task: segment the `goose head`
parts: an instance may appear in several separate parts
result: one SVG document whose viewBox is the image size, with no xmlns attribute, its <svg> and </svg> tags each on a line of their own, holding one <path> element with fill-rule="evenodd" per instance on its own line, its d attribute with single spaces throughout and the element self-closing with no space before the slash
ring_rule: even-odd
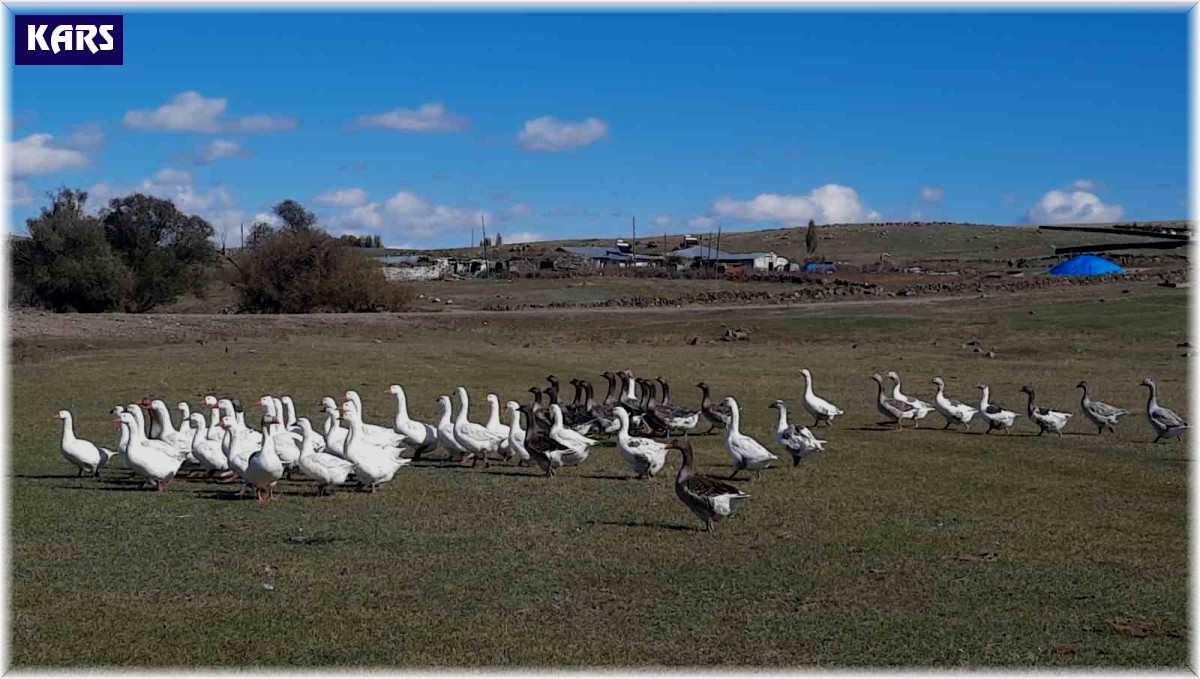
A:
<svg viewBox="0 0 1200 679">
<path fill-rule="evenodd" d="M 466 387 L 458 386 L 455 391 L 460 403 L 464 404 L 468 403 L 468 397 L 467 390 L 464 388 Z"/>
<path fill-rule="evenodd" d="M 897 372 L 893 371 L 888 371 L 886 374 L 888 378 L 892 380 L 897 383 L 900 383 L 900 378 Z"/>
<path fill-rule="evenodd" d="M 200 413 L 194 413 L 189 416 L 188 420 L 192 423 L 194 429 L 198 431 L 206 427 L 204 417 L 204 415 Z"/>
<path fill-rule="evenodd" d="M 488 401 L 489 406 L 499 407 L 499 399 L 494 393 L 490 393 L 485 396 L 487 403 Z"/>
<path fill-rule="evenodd" d="M 534 398 L 534 401 L 540 404 L 542 399 L 543 392 L 541 388 L 535 386 L 528 389 L 528 392 L 532 394 Z"/>
<path fill-rule="evenodd" d="M 451 398 L 447 395 L 440 395 L 436 400 L 438 404 L 440 409 L 444 412 L 449 413 L 451 409 Z"/>
<path fill-rule="evenodd" d="M 883 385 L 883 379 L 880 374 L 876 373 L 876 374 L 871 375 L 869 379 L 871 379 L 877 383 L 881 388 Z"/>
<path fill-rule="evenodd" d="M 131 427 L 136 427 L 136 422 L 132 414 L 123 411 L 116 416 L 113 423 L 118 423 L 125 424 Z M 60 415 L 65 412 L 67 411 L 60 411 Z"/>
<path fill-rule="evenodd" d="M 722 400 L 722 404 L 728 407 L 734 411 L 738 410 L 738 405 L 736 401 L 731 397 L 726 397 Z"/>
<path fill-rule="evenodd" d="M 215 408 L 218 404 L 218 399 L 213 395 L 206 395 L 198 404 L 211 408 Z"/>
<path fill-rule="evenodd" d="M 628 411 L 624 407 L 620 406 L 615 406 L 613 409 L 613 414 L 619 421 L 624 422 L 628 422 L 629 418 Z"/>
<path fill-rule="evenodd" d="M 768 407 L 770 409 L 782 410 L 786 407 L 784 401 L 780 400 L 781 399 L 777 399 L 771 403 Z"/>
<path fill-rule="evenodd" d="M 1033 397 L 1034 393 L 1033 389 L 1027 385 L 1020 388 L 1020 392 L 1028 394 L 1031 397 Z"/>
<path fill-rule="evenodd" d="M 692 445 L 687 438 L 672 438 L 667 443 L 665 447 L 670 450 L 678 450 L 689 455 L 693 452 Z"/>
<path fill-rule="evenodd" d="M 1077 385 L 1077 387 L 1086 391 L 1089 387 L 1088 383 L 1085 381 L 1080 381 Z"/>
<path fill-rule="evenodd" d="M 1153 389 L 1156 385 L 1153 379 L 1146 377 L 1139 385 Z"/>
<path fill-rule="evenodd" d="M 806 368 L 800 370 L 800 373 L 807 379 L 811 379 L 811 375 L 810 371 Z"/>
<path fill-rule="evenodd" d="M 305 434 L 309 433 L 313 431 L 310 420 L 306 417 L 298 417 L 297 420 L 297 424 Z"/>
<path fill-rule="evenodd" d="M 698 388 L 705 391 L 709 390 L 709 385 L 705 382 L 702 381 L 694 385 Z"/>
<path fill-rule="evenodd" d="M 944 382 L 941 377 L 936 377 L 931 380 L 933 384 L 939 387 L 944 387 Z"/>
<path fill-rule="evenodd" d="M 552 404 L 549 408 L 551 413 L 553 416 L 556 423 L 560 426 L 562 426 L 562 412 L 560 407 L 556 404 Z"/>
<path fill-rule="evenodd" d="M 403 389 L 398 385 L 393 384 L 386 390 L 385 394 L 395 395 L 399 395 L 403 394 Z"/>
<path fill-rule="evenodd" d="M 514 401 L 506 401 L 505 408 L 515 415 L 520 409 L 520 404 Z"/>
</svg>

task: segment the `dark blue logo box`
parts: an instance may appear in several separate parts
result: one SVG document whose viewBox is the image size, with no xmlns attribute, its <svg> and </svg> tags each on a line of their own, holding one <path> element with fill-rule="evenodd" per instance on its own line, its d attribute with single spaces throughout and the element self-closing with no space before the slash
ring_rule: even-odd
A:
<svg viewBox="0 0 1200 679">
<path fill-rule="evenodd" d="M 15 15 L 15 65 L 123 65 L 123 15 Z"/>
</svg>

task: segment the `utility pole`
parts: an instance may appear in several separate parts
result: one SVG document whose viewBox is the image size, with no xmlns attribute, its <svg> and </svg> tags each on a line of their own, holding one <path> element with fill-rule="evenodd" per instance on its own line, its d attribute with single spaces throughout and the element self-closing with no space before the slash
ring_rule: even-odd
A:
<svg viewBox="0 0 1200 679">
<path fill-rule="evenodd" d="M 706 260 L 706 268 L 711 270 L 714 268 L 713 264 L 715 255 L 713 250 L 714 244 L 714 234 L 710 229 L 709 237 L 707 245 L 708 249 Z"/>
<path fill-rule="evenodd" d="M 240 222 L 239 224 L 240 238 L 240 249 L 244 249 L 245 245 L 244 238 L 244 223 Z"/>
<path fill-rule="evenodd" d="M 488 252 L 488 244 L 486 232 L 486 227 L 483 213 L 480 214 L 482 240 L 483 246 L 483 251 L 485 262 L 485 278 L 490 278 L 490 264 Z"/>
<path fill-rule="evenodd" d="M 636 268 L 636 219 L 635 217 L 631 217 L 632 231 L 631 247 L 632 263 L 631 265 Z"/>
<path fill-rule="evenodd" d="M 718 222 L 717 241 L 717 250 L 714 256 L 717 262 L 717 266 L 719 269 L 719 258 L 721 237 L 721 233 L 722 225 Z"/>
</svg>

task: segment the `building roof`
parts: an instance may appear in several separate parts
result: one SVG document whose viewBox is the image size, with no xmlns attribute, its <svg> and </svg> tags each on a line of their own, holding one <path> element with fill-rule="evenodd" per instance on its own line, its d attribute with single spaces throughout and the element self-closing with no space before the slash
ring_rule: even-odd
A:
<svg viewBox="0 0 1200 679">
<path fill-rule="evenodd" d="M 630 253 L 624 253 L 614 247 L 600 246 L 565 246 L 560 248 L 564 252 L 598 260 L 626 262 L 635 257 Z M 661 255 L 636 254 L 636 260 L 654 260 L 661 259 Z"/>
<path fill-rule="evenodd" d="M 747 253 L 731 253 L 714 249 L 707 246 L 695 246 L 673 251 L 670 256 L 688 259 L 689 258 L 714 259 L 718 261 L 745 261 L 774 255 L 774 253 L 767 252 Z"/>
</svg>

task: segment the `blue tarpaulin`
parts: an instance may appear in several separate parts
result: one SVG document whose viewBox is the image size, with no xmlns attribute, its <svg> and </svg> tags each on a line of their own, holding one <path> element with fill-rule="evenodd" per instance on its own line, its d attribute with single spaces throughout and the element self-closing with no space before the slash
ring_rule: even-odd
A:
<svg viewBox="0 0 1200 679">
<path fill-rule="evenodd" d="M 1060 263 L 1049 271 L 1049 275 L 1062 276 L 1075 276 L 1098 275 L 1124 272 L 1122 267 L 1111 261 L 1095 255 L 1085 254 L 1073 258 Z"/>
</svg>

